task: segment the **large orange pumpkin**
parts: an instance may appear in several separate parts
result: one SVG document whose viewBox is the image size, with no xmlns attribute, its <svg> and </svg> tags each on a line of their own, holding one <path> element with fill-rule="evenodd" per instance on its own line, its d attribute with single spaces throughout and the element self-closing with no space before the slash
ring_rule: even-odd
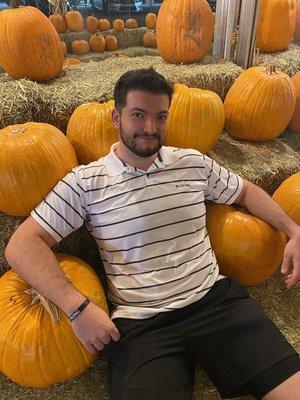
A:
<svg viewBox="0 0 300 400">
<path fill-rule="evenodd" d="M 112 121 L 111 114 L 114 107 L 114 101 L 112 100 L 104 104 L 96 103 L 88 103 L 78 106 L 73 113 L 69 121 L 67 129 L 67 137 L 70 141 L 76 152 L 78 159 L 81 164 L 87 164 L 98 159 L 103 156 L 109 153 L 112 144 L 118 141 L 118 130 L 114 125 Z"/>
<path fill-rule="evenodd" d="M 188 88 L 184 85 L 176 84 L 169 112 L 167 124 L 167 133 L 165 143 L 171 146 L 187 148 L 193 148 L 205 153 L 215 145 L 222 131 L 224 124 L 224 109 L 222 101 L 216 93 L 207 90 L 203 90 L 195 88 Z"/>
<path fill-rule="evenodd" d="M 38 81 L 45 81 L 55 78 L 62 69 L 63 63 L 63 56 L 61 51 L 60 38 L 55 28 L 48 18 L 40 11 L 37 8 L 31 6 L 14 9 L 8 9 L 0 11 L 0 64 L 7 73 L 12 77 L 16 79 L 27 78 Z"/>
<path fill-rule="evenodd" d="M 266 141 L 274 139 L 281 134 L 291 120 L 295 105 L 295 91 L 290 77 L 282 72 L 276 71 L 274 67 L 252 67 L 243 72 L 236 80 L 228 92 L 224 102 L 226 120 L 225 125 L 226 130 L 233 136 L 239 139 L 254 141 Z"/>
<path fill-rule="evenodd" d="M 43 388 L 58 382 L 63 382 L 84 372 L 95 360 L 96 356 L 88 352 L 77 338 L 65 314 L 53 304 L 32 290 L 29 285 L 11 269 L 0 278 L 0 355 L 0 371 L 16 383 L 26 386 Z M 91 267 L 83 261 L 73 256 L 65 254 L 57 254 L 56 256 L 61 268 L 70 282 L 83 294 L 99 307 L 108 312 L 104 291 L 98 277 Z"/>
<path fill-rule="evenodd" d="M 82 63 L 79 59 L 71 57 L 69 58 L 65 58 L 64 63 L 64 68 L 67 67 L 73 66 Z"/>
<path fill-rule="evenodd" d="M 294 35 L 294 40 L 296 41 L 300 41 L 300 0 L 297 0 L 296 5 L 296 19 Z"/>
<path fill-rule="evenodd" d="M 234 207 L 220 204 L 209 204 L 207 207 L 207 228 L 212 246 L 220 267 L 220 271 L 223 275 L 233 277 L 241 283 L 248 286 L 257 285 L 275 273 L 282 260 L 285 244 L 285 235 L 279 232 L 274 228 L 265 222 L 251 215 L 236 210 Z"/>
<path fill-rule="evenodd" d="M 165 61 L 178 64 L 183 63 L 192 63 L 201 60 L 206 54 L 212 42 L 214 30 L 214 21 L 213 14 L 209 5 L 205 0 L 182 0 L 178 1 L 170 0 L 164 0 L 161 6 L 158 14 L 156 27 L 157 45 L 160 55 Z"/>
<path fill-rule="evenodd" d="M 148 29 L 156 29 L 157 17 L 155 13 L 148 13 L 146 16 L 145 20 L 145 24 Z"/>
<path fill-rule="evenodd" d="M 29 122 L 24 124 L 12 125 L 0 130 L 0 211 L 15 216 L 25 216 L 29 215 L 33 208 L 39 204 L 48 193 L 55 185 L 61 179 L 77 165 L 77 161 L 75 153 L 72 147 L 64 134 L 55 127 L 49 124 Z"/>
<path fill-rule="evenodd" d="M 86 26 L 87 30 L 91 33 L 96 33 L 98 29 L 98 20 L 95 16 L 91 15 L 87 17 L 86 22 Z"/>
<path fill-rule="evenodd" d="M 299 226 L 300 224 L 300 171 L 285 180 L 279 187 L 275 192 L 272 197 Z"/>
<path fill-rule="evenodd" d="M 258 22 L 256 46 L 262 52 L 274 52 L 283 50 L 288 46 L 292 39 L 295 27 L 296 9 L 295 0 L 261 0 L 260 5 L 259 22 Z"/>
<path fill-rule="evenodd" d="M 90 51 L 90 43 L 85 40 L 74 40 L 71 45 L 73 53 L 77 55 L 81 55 L 88 54 Z"/>
<path fill-rule="evenodd" d="M 99 33 L 96 33 L 90 37 L 89 42 L 91 49 L 94 52 L 101 52 L 105 50 L 106 46 L 106 44 L 105 39 L 103 35 Z"/>
<path fill-rule="evenodd" d="M 300 71 L 299 71 L 292 77 L 292 81 L 295 89 L 296 98 L 296 102 L 294 112 L 289 126 L 291 130 L 295 132 L 300 133 Z"/>
</svg>

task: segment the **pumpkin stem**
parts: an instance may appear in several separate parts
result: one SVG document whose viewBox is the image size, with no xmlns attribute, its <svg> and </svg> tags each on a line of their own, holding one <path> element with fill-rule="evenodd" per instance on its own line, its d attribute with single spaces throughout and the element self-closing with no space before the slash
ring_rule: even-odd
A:
<svg viewBox="0 0 300 400">
<path fill-rule="evenodd" d="M 41 304 L 45 309 L 47 311 L 51 318 L 55 323 L 59 323 L 60 319 L 60 313 L 59 309 L 54 303 L 47 299 L 32 288 L 25 290 L 25 293 L 31 296 L 32 300 L 30 305 Z"/>
<path fill-rule="evenodd" d="M 21 126 L 15 128 L 14 129 L 12 125 L 12 129 L 11 129 L 7 132 L 7 136 L 20 135 L 22 135 L 26 130 L 26 128 Z"/>
<path fill-rule="evenodd" d="M 276 69 L 274 65 L 271 65 L 267 67 L 267 74 L 271 75 L 276 74 Z"/>
</svg>

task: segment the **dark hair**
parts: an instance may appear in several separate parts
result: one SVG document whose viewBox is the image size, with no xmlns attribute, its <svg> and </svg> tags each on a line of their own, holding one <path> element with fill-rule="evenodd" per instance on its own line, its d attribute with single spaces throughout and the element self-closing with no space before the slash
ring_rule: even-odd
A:
<svg viewBox="0 0 300 400">
<path fill-rule="evenodd" d="M 158 73 L 152 68 L 132 70 L 125 73 L 120 77 L 116 83 L 114 90 L 114 94 L 115 106 L 119 111 L 126 106 L 127 95 L 130 91 L 137 90 L 154 94 L 164 94 L 168 95 L 170 103 L 172 98 L 173 89 L 162 75 Z"/>
</svg>

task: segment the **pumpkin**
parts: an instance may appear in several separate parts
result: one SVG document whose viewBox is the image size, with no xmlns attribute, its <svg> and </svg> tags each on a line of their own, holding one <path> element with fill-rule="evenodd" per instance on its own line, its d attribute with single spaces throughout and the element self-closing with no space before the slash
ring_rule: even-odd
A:
<svg viewBox="0 0 300 400">
<path fill-rule="evenodd" d="M 151 48 L 153 48 L 157 47 L 157 44 L 156 37 L 155 33 L 151 32 L 147 32 L 143 35 L 142 40 L 142 42 L 143 46 Z"/>
<path fill-rule="evenodd" d="M 295 0 L 277 0 L 273 1 L 265 0 L 260 0 L 260 7 L 259 18 L 257 32 L 256 47 L 260 49 L 261 52 L 266 52 L 266 53 L 284 50 L 289 44 L 293 36 L 295 24 Z"/>
<path fill-rule="evenodd" d="M 111 35 L 107 35 L 105 38 L 106 48 L 109 51 L 113 51 L 117 49 L 118 47 L 118 42 L 116 37 Z"/>
<path fill-rule="evenodd" d="M 206 0 L 182 0 L 178 1 L 170 0 L 164 0 L 159 10 L 158 14 L 156 27 L 157 45 L 160 55 L 165 61 L 178 64 L 183 63 L 192 63 L 197 62 L 203 58 L 209 49 L 212 42 L 214 30 L 214 20 L 212 11 Z"/>
<path fill-rule="evenodd" d="M 66 316 L 59 308 L 32 289 L 15 271 L 9 270 L 0 279 L 0 306 L 1 310 L 0 321 L 1 328 L 0 333 L 0 371 L 13 381 L 24 386 L 43 388 L 58 382 L 63 382 L 84 372 L 96 360 L 96 355 L 89 353 L 77 338 Z M 90 266 L 78 258 L 67 254 L 56 254 L 57 261 L 67 278 L 77 289 L 94 303 L 108 313 L 108 309 L 104 291 L 100 281 L 96 274 Z"/>
<path fill-rule="evenodd" d="M 266 141 L 271 140 L 279 136 L 286 127 L 290 121 L 295 107 L 295 93 L 291 79 L 289 76 L 282 72 L 275 70 L 275 67 L 252 67 L 241 73 L 229 90 L 224 101 L 225 113 L 226 118 L 225 125 L 226 130 L 235 138 L 253 141 Z"/>
<path fill-rule="evenodd" d="M 94 16 L 91 15 L 87 17 L 86 22 L 86 26 L 87 30 L 91 33 L 96 33 L 98 29 L 98 23 L 99 25 L 98 19 Z"/>
<path fill-rule="evenodd" d="M 300 224 L 300 171 L 285 180 L 278 188 L 275 192 L 272 197 L 285 211 L 299 226 Z"/>
<path fill-rule="evenodd" d="M 285 244 L 285 235 L 274 228 L 265 222 L 249 214 L 237 210 L 231 206 L 219 204 L 209 204 L 207 207 L 207 228 L 212 246 L 219 264 L 221 274 L 232 277 L 241 283 L 247 286 L 251 286 L 259 284 L 275 273 L 282 260 Z"/>
<path fill-rule="evenodd" d="M 193 148 L 205 153 L 212 148 L 217 141 L 222 131 L 224 124 L 224 109 L 222 101 L 216 93 L 207 90 L 203 90 L 196 88 L 188 88 L 184 85 L 176 84 L 174 93 L 169 111 L 167 122 L 167 131 L 165 141 L 166 145 L 183 148 Z"/>
<path fill-rule="evenodd" d="M 101 52 L 105 50 L 106 46 L 106 44 L 104 36 L 102 34 L 96 33 L 90 37 L 89 42 L 91 49 L 94 52 Z"/>
<path fill-rule="evenodd" d="M 117 31 L 123 31 L 125 28 L 125 24 L 123 20 L 121 19 L 115 19 L 113 22 L 113 29 Z"/>
<path fill-rule="evenodd" d="M 61 50 L 64 57 L 67 55 L 67 46 L 65 42 L 61 42 Z"/>
<path fill-rule="evenodd" d="M 295 23 L 294 38 L 295 41 L 300 41 L 300 0 L 297 0 L 296 5 L 296 19 Z"/>
<path fill-rule="evenodd" d="M 66 58 L 64 61 L 64 67 L 67 67 L 77 65 L 81 63 L 81 61 L 79 59 L 70 57 L 71 58 Z"/>
<path fill-rule="evenodd" d="M 62 55 L 59 35 L 50 20 L 40 11 L 37 8 L 31 6 L 14 9 L 5 9 L 0 12 L 0 64 L 7 73 L 12 77 L 16 79 L 25 78 L 43 82 L 55 78 L 62 69 L 63 63 L 63 55 Z"/>
<path fill-rule="evenodd" d="M 113 125 L 111 114 L 114 107 L 114 101 L 112 100 L 105 103 L 88 103 L 78 106 L 72 114 L 67 127 L 67 136 L 73 147 L 81 164 L 87 164 L 98 159 L 103 156 L 109 153 L 112 144 L 118 141 L 118 129 Z"/>
<path fill-rule="evenodd" d="M 43 199 L 56 184 L 61 179 L 77 165 L 77 161 L 75 152 L 63 133 L 53 126 L 45 123 L 27 122 L 28 123 L 8 126 L 0 130 L 0 211 L 15 216 L 27 216 Z"/>
<path fill-rule="evenodd" d="M 90 47 L 89 42 L 88 42 L 84 40 L 74 40 L 71 45 L 72 49 L 74 54 L 81 55 L 88 54 L 90 51 Z"/>
<path fill-rule="evenodd" d="M 110 21 L 107 19 L 99 19 L 99 24 L 98 26 L 101 31 L 106 31 L 111 29 Z"/>
<path fill-rule="evenodd" d="M 67 28 L 66 23 L 64 16 L 63 16 L 59 14 L 54 14 L 56 15 L 51 15 L 50 14 L 49 19 L 54 26 L 58 33 L 62 33 L 66 32 Z"/>
<path fill-rule="evenodd" d="M 299 133 L 300 133 L 300 71 L 299 71 L 292 77 L 292 81 L 295 89 L 296 101 L 294 112 L 290 122 L 289 127 L 292 131 Z"/>
<path fill-rule="evenodd" d="M 68 11 L 65 15 L 66 25 L 67 23 L 67 28 L 72 32 L 80 32 L 84 30 L 84 21 L 82 16 L 80 12 L 78 11 Z"/>
<path fill-rule="evenodd" d="M 130 18 L 126 20 L 125 25 L 127 29 L 133 29 L 138 27 L 138 23 L 136 19 L 132 18 Z"/>
<path fill-rule="evenodd" d="M 148 29 L 156 29 L 157 17 L 155 13 L 148 13 L 146 16 L 145 20 L 145 24 Z"/>
</svg>

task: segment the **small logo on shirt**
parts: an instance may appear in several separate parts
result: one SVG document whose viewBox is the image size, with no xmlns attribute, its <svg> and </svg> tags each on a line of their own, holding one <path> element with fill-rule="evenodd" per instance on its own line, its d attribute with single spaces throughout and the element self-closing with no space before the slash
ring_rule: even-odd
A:
<svg viewBox="0 0 300 400">
<path fill-rule="evenodd" d="M 191 184 L 187 183 L 182 183 L 178 184 L 175 184 L 175 187 L 179 188 L 184 187 L 191 187 Z"/>
</svg>

